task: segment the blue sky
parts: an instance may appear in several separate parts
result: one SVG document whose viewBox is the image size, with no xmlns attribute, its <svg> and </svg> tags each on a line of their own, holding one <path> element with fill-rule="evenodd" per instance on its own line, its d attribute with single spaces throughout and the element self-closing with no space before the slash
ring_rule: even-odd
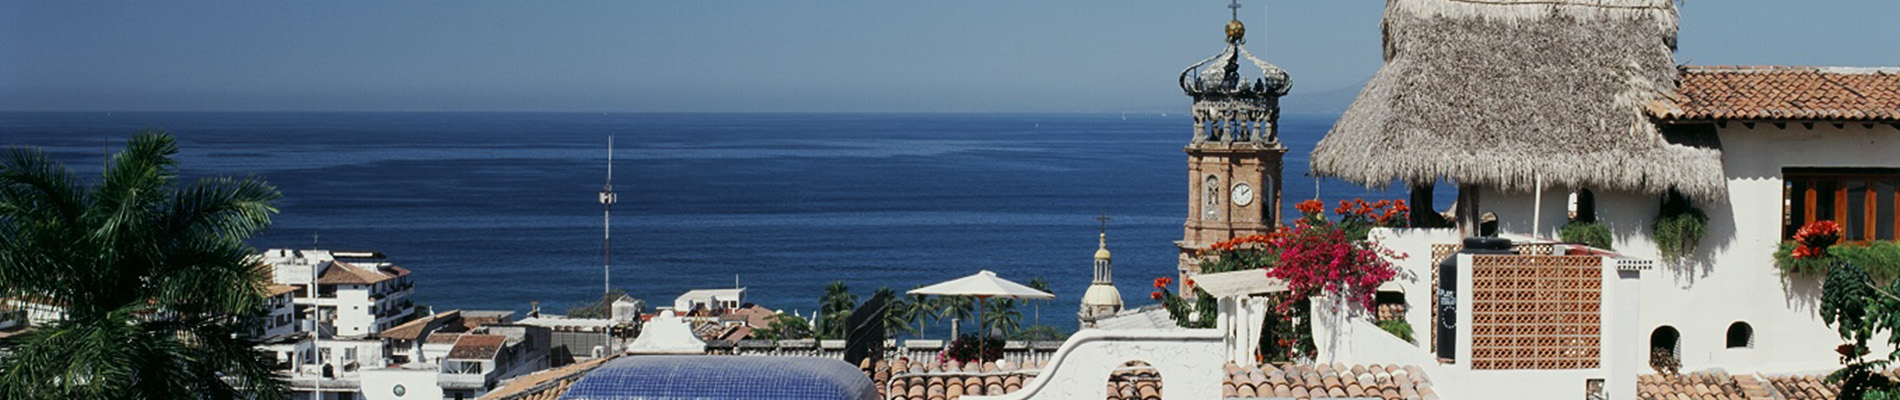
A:
<svg viewBox="0 0 1900 400">
<path fill-rule="evenodd" d="M 373 111 L 858 111 L 881 112 L 944 111 L 1169 111 L 1186 107 L 1173 79 L 1182 67 L 1218 52 L 1228 9 L 1218 0 L 706 1 L 169 1 L 165 2 L 0 0 L 0 110 Z M 1679 61 L 1694 64 L 1900 65 L 1900 0 L 1696 0 L 1684 4 Z M 1379 67 L 1379 18 L 1385 2 L 1376 0 L 1243 0 L 1242 18 L 1250 27 L 1250 49 L 1291 72 L 1298 96 L 1352 91 Z"/>
</svg>

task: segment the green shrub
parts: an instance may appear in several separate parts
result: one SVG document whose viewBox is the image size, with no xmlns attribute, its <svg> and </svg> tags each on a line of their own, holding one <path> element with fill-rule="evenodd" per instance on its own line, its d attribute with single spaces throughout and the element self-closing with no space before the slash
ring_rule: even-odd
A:
<svg viewBox="0 0 1900 400">
<path fill-rule="evenodd" d="M 1377 326 L 1399 338 L 1409 343 L 1416 343 L 1412 327 L 1407 321 L 1401 319 L 1399 320 L 1386 320 L 1378 321 Z"/>
<path fill-rule="evenodd" d="M 1652 227 L 1652 232 L 1659 251 L 1664 258 L 1671 260 L 1679 260 L 1693 254 L 1706 233 L 1707 216 L 1685 197 L 1671 192 L 1664 201 L 1661 210 Z"/>
<path fill-rule="evenodd" d="M 1886 241 L 1878 241 L 1865 244 L 1844 244 L 1827 247 L 1828 257 L 1818 258 L 1798 259 L 1791 256 L 1796 245 L 1790 242 L 1781 244 L 1774 256 L 1776 265 L 1785 276 L 1812 277 L 1824 276 L 1828 269 L 1836 260 L 1849 262 L 1859 266 L 1877 281 L 1888 282 L 1900 276 L 1900 242 Z"/>
<path fill-rule="evenodd" d="M 1612 249 L 1613 239 L 1608 227 L 1600 222 L 1585 222 L 1573 221 L 1560 228 L 1559 235 L 1560 239 L 1566 242 L 1585 244 L 1592 247 L 1608 250 Z"/>
</svg>

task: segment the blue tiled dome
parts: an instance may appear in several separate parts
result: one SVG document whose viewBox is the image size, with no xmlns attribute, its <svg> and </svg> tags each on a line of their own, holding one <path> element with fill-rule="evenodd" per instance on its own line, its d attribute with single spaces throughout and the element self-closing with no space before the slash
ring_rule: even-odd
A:
<svg viewBox="0 0 1900 400">
<path fill-rule="evenodd" d="M 637 400 L 694 399 L 729 399 L 872 400 L 878 398 L 874 385 L 861 371 L 839 360 L 809 357 L 708 356 L 631 356 L 609 363 L 587 374 L 563 395 L 563 400 Z"/>
</svg>

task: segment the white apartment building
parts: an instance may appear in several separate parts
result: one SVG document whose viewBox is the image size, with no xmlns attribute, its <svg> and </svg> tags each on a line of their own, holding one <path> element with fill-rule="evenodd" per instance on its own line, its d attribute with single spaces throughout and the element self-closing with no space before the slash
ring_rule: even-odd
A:
<svg viewBox="0 0 1900 400">
<path fill-rule="evenodd" d="M 370 337 L 405 320 L 414 304 L 409 298 L 413 291 L 413 283 L 409 278 L 410 271 L 386 261 L 380 253 L 310 250 L 271 249 L 262 254 L 261 262 L 272 268 L 273 283 L 301 287 L 305 291 L 293 300 L 299 315 L 307 314 L 310 307 L 317 307 L 317 320 L 338 337 L 353 338 Z M 314 278 L 318 294 L 313 298 L 306 293 Z M 315 329 L 307 319 L 297 330 L 307 332 Z"/>
</svg>

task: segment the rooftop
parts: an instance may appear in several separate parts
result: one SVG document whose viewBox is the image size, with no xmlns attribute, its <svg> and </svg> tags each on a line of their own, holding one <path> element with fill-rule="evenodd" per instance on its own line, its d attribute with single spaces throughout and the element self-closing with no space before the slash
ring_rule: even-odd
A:
<svg viewBox="0 0 1900 400">
<path fill-rule="evenodd" d="M 507 337 L 500 335 L 465 334 L 460 336 L 446 358 L 462 360 L 487 360 L 494 359 L 499 350 L 506 344 Z"/>
<path fill-rule="evenodd" d="M 1666 121 L 1766 120 L 1879 122 L 1900 122 L 1900 68 L 1807 67 L 1791 66 L 1684 66 L 1681 70 L 1675 95 L 1649 103 L 1648 111 L 1653 117 Z"/>
</svg>

